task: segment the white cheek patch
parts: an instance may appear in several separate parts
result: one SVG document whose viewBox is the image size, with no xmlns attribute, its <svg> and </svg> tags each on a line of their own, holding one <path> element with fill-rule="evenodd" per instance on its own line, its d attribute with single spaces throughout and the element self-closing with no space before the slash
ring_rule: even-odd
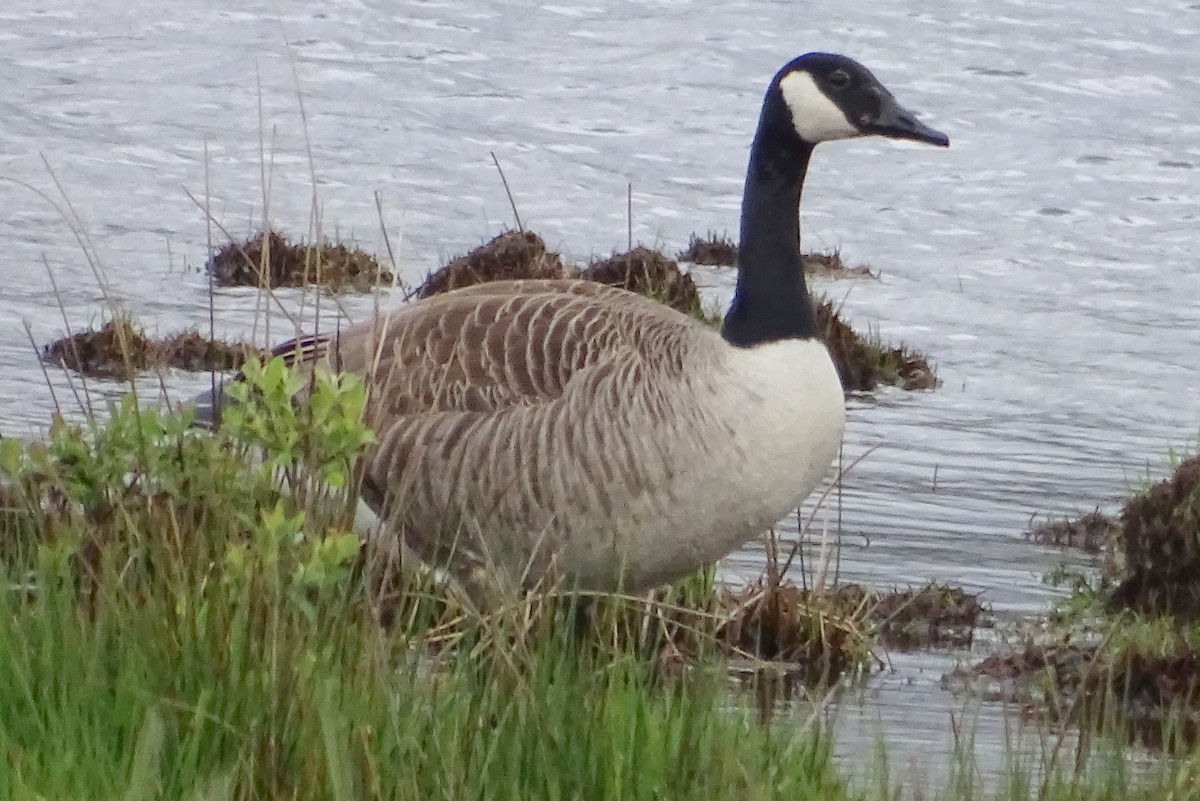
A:
<svg viewBox="0 0 1200 801">
<path fill-rule="evenodd" d="M 789 108 L 795 128 L 801 138 L 812 144 L 832 140 L 861 136 L 862 132 L 850 122 L 843 112 L 816 84 L 810 73 L 803 71 L 796 71 L 785 76 L 780 82 L 780 89 L 785 102 Z"/>
</svg>

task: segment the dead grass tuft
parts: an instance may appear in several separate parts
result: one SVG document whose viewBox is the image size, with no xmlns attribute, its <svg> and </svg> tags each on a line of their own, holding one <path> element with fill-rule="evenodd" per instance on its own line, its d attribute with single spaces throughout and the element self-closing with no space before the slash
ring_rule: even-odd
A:
<svg viewBox="0 0 1200 801">
<path fill-rule="evenodd" d="M 1026 532 L 1026 537 L 1038 544 L 1060 547 L 1078 548 L 1086 553 L 1097 554 L 1102 552 L 1120 535 L 1122 528 L 1120 521 L 1096 510 L 1080 517 L 1049 521 L 1038 525 Z"/>
<path fill-rule="evenodd" d="M 691 234 L 687 247 L 677 254 L 677 260 L 705 266 L 722 266 L 737 267 L 738 245 L 726 235 L 711 231 L 702 236 Z M 877 277 L 868 267 L 860 265 L 848 265 L 843 261 L 839 248 L 826 252 L 801 254 L 801 260 L 805 274 L 837 279 L 862 277 L 871 278 Z"/>
<path fill-rule="evenodd" d="M 210 340 L 195 331 L 182 331 L 161 339 L 153 339 L 127 318 L 115 318 L 97 329 L 90 329 L 53 341 L 43 348 L 42 358 L 47 363 L 61 366 L 90 377 L 121 381 L 130 380 L 140 372 L 168 367 L 191 371 L 226 371 L 238 369 L 247 359 L 260 357 L 264 351 L 246 343 L 232 343 Z"/>
<path fill-rule="evenodd" d="M 566 274 L 561 257 L 548 249 L 544 241 L 535 233 L 524 231 L 510 231 L 501 234 L 466 254 L 453 260 L 435 272 L 429 275 L 416 292 L 416 297 L 425 298 L 459 288 L 492 281 L 524 279 L 562 279 Z"/>
<path fill-rule="evenodd" d="M 738 245 L 726 235 L 710 231 L 705 236 L 701 237 L 694 234 L 690 236 L 688 246 L 677 254 L 678 260 L 706 266 L 736 266 L 738 255 Z"/>
<path fill-rule="evenodd" d="M 676 262 L 656 250 L 639 246 L 627 252 L 616 254 L 606 259 L 593 262 L 582 271 L 581 277 L 611 286 L 616 286 L 655 299 L 668 306 L 698 319 L 706 319 L 699 291 L 692 277 L 681 270 Z"/>
<path fill-rule="evenodd" d="M 229 243 L 218 250 L 208 261 L 207 268 L 216 283 L 224 286 L 281 287 L 323 286 L 335 291 L 367 291 L 374 287 L 393 283 L 395 278 L 373 255 L 357 247 L 338 243 L 293 243 L 276 231 L 256 234 L 243 241 Z"/>
<path fill-rule="evenodd" d="M 830 352 L 844 388 L 848 391 L 870 391 L 881 385 L 894 385 L 906 390 L 932 389 L 940 385 L 936 372 L 925 356 L 906 347 L 895 347 L 872 341 L 853 330 L 840 316 L 831 300 L 816 301 L 817 325 Z"/>
</svg>

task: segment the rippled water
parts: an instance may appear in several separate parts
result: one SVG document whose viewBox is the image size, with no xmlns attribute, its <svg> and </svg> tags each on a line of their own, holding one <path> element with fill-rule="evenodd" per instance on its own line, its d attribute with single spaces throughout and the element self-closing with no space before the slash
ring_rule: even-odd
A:
<svg viewBox="0 0 1200 801">
<path fill-rule="evenodd" d="M 571 258 L 607 253 L 626 244 L 626 185 L 633 183 L 633 237 L 674 251 L 696 230 L 735 231 L 747 150 L 765 83 L 781 62 L 808 49 L 836 50 L 861 58 L 909 105 L 953 138 L 949 151 L 871 141 L 819 148 L 805 194 L 805 248 L 840 247 L 848 261 L 873 265 L 882 279 L 824 285 L 859 323 L 931 354 L 945 383 L 936 393 L 887 392 L 850 402 L 847 459 L 876 448 L 848 477 L 842 499 L 843 575 L 883 586 L 941 579 L 982 591 L 1002 615 L 1042 610 L 1053 594 L 1040 578 L 1061 556 L 1026 544 L 1020 534 L 1035 511 L 1065 512 L 1115 500 L 1173 447 L 1193 442 L 1200 417 L 1200 307 L 1196 251 L 1200 190 L 1200 78 L 1196 53 L 1200 3 L 1151 0 L 1136 9 L 1072 0 L 1056 4 L 1003 0 L 958 0 L 928 10 L 897 0 L 825 2 L 561 2 L 518 13 L 501 2 L 396 2 L 327 0 L 268 5 L 220 0 L 204 7 L 49 0 L 0 12 L 0 432 L 26 434 L 45 423 L 53 402 L 23 327 L 41 344 L 63 330 L 49 269 L 75 327 L 96 321 L 103 292 L 61 209 L 60 184 L 103 268 L 107 294 L 162 331 L 207 321 L 205 204 L 221 227 L 241 236 L 260 223 L 267 194 L 270 220 L 296 233 L 307 231 L 316 182 L 322 229 L 383 252 L 375 194 L 409 280 L 489 237 L 512 218 L 488 151 L 502 160 L 525 223 Z M 851 715 L 850 738 L 895 733 L 936 765 L 955 700 L 936 688 L 945 657 L 900 661 Z M 245 336 L 257 317 L 253 293 L 221 290 L 215 300 L 218 332 Z M 728 561 L 732 574 L 758 572 L 762 551 L 749 547 Z M 706 270 L 700 278 L 719 297 L 729 297 L 732 274 Z M 206 381 L 181 374 L 167 388 L 183 397 Z M 352 317 L 366 314 L 374 298 L 343 300 Z M 291 331 L 276 309 L 270 336 L 277 341 Z M 51 377 L 60 402 L 70 398 L 65 378 Z"/>
</svg>

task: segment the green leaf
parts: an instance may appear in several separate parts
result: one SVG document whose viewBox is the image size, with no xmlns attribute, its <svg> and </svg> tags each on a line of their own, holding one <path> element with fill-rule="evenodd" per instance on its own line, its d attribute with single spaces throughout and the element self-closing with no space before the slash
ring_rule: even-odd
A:
<svg viewBox="0 0 1200 801">
<path fill-rule="evenodd" d="M 0 438 L 0 472 L 15 479 L 20 474 L 24 459 L 24 445 L 20 440 L 9 438 Z"/>
</svg>

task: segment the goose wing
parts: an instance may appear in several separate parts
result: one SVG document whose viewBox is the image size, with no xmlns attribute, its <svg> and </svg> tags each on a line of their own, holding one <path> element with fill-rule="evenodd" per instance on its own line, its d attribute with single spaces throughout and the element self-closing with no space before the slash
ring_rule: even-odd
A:
<svg viewBox="0 0 1200 801">
<path fill-rule="evenodd" d="M 377 421 L 417 414 L 449 411 L 490 412 L 513 406 L 543 403 L 561 396 L 571 380 L 585 370 L 628 360 L 637 362 L 642 379 L 663 371 L 662 379 L 682 376 L 688 347 L 716 334 L 687 316 L 634 293 L 586 280 L 530 280 L 487 283 L 461 289 L 404 306 L 333 334 L 299 338 L 278 346 L 274 352 L 303 367 L 325 362 L 335 371 L 355 373 L 365 378 L 372 394 L 371 413 Z"/>
</svg>

